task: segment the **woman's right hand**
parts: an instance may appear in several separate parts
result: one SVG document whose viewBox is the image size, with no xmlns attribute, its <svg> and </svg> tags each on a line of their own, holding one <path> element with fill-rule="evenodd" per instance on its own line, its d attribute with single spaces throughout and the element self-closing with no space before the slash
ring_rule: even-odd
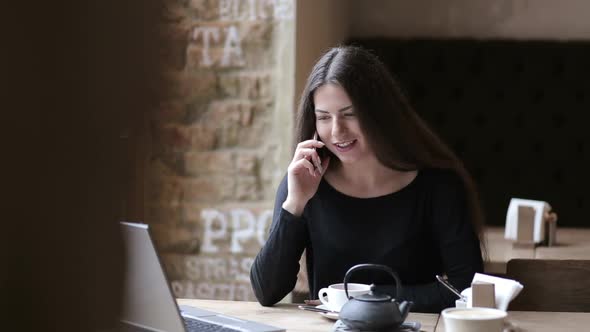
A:
<svg viewBox="0 0 590 332">
<path fill-rule="evenodd" d="M 287 211 L 296 216 L 300 216 L 306 204 L 316 192 L 322 177 L 329 166 L 330 158 L 326 157 L 321 161 L 315 149 L 324 148 L 324 143 L 314 139 L 304 141 L 298 144 L 292 161 L 288 168 L 288 194 L 286 199 L 282 206 Z"/>
</svg>

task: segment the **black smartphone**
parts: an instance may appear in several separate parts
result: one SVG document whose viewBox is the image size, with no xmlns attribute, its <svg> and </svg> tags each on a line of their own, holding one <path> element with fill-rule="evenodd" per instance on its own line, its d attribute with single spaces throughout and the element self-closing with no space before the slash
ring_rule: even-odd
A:
<svg viewBox="0 0 590 332">
<path fill-rule="evenodd" d="M 316 152 L 318 155 L 320 159 L 320 161 L 323 161 L 323 159 L 326 155 L 326 153 L 325 146 L 321 148 L 316 148 Z M 321 141 L 317 132 L 318 131 L 316 131 L 313 138 L 314 140 Z"/>
</svg>

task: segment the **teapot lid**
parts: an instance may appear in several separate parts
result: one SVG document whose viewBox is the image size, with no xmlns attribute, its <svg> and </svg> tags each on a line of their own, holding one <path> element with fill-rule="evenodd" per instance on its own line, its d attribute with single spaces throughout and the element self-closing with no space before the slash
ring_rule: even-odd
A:
<svg viewBox="0 0 590 332">
<path fill-rule="evenodd" d="M 375 294 L 371 292 L 372 293 L 363 294 L 357 297 L 354 297 L 354 299 L 366 302 L 387 302 L 391 301 L 392 297 L 386 294 Z"/>
<path fill-rule="evenodd" d="M 401 294 L 401 282 L 398 277 L 388 266 L 376 264 L 358 264 L 349 269 L 346 273 L 344 279 L 344 288 L 347 296 L 349 299 L 353 298 L 349 296 L 347 285 L 348 280 L 352 272 L 363 269 L 373 269 L 382 270 L 389 273 L 396 281 L 396 294 Z M 364 302 L 385 302 L 389 301 L 393 298 L 386 294 L 376 294 L 375 291 L 376 287 L 374 284 L 370 286 L 370 291 L 368 294 L 364 294 L 354 298 Z"/>
<path fill-rule="evenodd" d="M 387 302 L 391 301 L 392 297 L 388 294 L 374 293 L 375 288 L 376 288 L 374 284 L 370 286 L 370 292 L 365 294 L 360 295 L 356 297 L 354 297 L 354 299 L 366 302 Z"/>
</svg>

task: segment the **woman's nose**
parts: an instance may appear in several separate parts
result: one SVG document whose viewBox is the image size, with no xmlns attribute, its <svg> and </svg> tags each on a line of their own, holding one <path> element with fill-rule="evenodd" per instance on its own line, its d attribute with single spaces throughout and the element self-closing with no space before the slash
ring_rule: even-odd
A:
<svg viewBox="0 0 590 332">
<path fill-rule="evenodd" d="M 334 137 L 338 137 L 347 130 L 341 119 L 336 118 L 333 122 L 332 127 L 332 136 Z"/>
</svg>

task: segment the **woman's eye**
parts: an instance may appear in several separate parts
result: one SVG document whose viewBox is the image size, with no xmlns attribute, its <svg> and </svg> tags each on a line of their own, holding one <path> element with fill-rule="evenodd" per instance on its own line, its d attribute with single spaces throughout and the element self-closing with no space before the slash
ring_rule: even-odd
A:
<svg viewBox="0 0 590 332">
<path fill-rule="evenodd" d="M 356 115 L 353 113 L 347 113 L 343 115 L 346 117 L 353 117 Z"/>
<path fill-rule="evenodd" d="M 330 118 L 327 116 L 319 116 L 318 115 L 317 120 L 325 120 Z"/>
</svg>

